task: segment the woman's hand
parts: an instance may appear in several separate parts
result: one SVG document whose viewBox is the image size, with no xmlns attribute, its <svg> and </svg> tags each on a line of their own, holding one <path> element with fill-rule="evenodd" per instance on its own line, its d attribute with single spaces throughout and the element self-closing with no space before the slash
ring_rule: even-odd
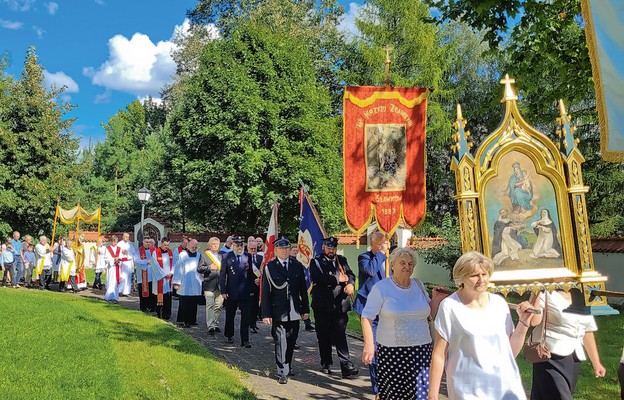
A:
<svg viewBox="0 0 624 400">
<path fill-rule="evenodd" d="M 362 361 L 364 365 L 370 365 L 374 356 L 375 351 L 374 346 L 374 344 L 369 342 L 365 342 L 363 351 L 362 356 Z"/>
<path fill-rule="evenodd" d="M 525 301 L 517 305 L 516 310 L 521 324 L 528 328 L 530 322 L 533 317 L 534 313 L 529 312 L 528 310 L 535 310 L 534 305 L 527 301 Z"/>
</svg>

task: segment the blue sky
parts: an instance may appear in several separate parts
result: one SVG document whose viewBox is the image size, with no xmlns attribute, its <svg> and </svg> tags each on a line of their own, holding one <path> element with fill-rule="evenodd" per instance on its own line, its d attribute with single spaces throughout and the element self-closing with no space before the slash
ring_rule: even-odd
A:
<svg viewBox="0 0 624 400">
<path fill-rule="evenodd" d="M 77 118 L 73 128 L 76 137 L 81 139 L 81 145 L 103 140 L 105 136 L 102 124 L 133 100 L 145 98 L 149 95 L 158 99 L 160 90 L 165 83 L 169 82 L 176 67 L 170 56 L 173 47 L 172 38 L 176 29 L 184 29 L 186 11 L 195 7 L 195 0 L 0 0 L 0 52 L 9 54 L 9 65 L 5 72 L 20 77 L 28 47 L 33 45 L 45 72 L 46 84 L 67 85 L 63 98 L 77 107 L 67 116 Z M 351 25 L 358 4 L 341 1 L 346 10 L 344 25 Z"/>
</svg>

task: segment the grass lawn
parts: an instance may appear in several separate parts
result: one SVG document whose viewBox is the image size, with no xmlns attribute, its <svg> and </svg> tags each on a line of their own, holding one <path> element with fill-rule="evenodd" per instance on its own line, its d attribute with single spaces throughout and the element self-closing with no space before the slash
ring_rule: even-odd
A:
<svg viewBox="0 0 624 400">
<path fill-rule="evenodd" d="M 240 373 L 229 368 L 211 356 L 206 349 L 182 332 L 162 321 L 139 312 L 103 302 L 74 295 L 22 289 L 0 288 L 0 308 L 3 320 L 0 344 L 0 399 L 186 399 L 199 398 L 222 399 L 255 399 L 254 395 L 243 386 L 239 379 Z"/>
</svg>

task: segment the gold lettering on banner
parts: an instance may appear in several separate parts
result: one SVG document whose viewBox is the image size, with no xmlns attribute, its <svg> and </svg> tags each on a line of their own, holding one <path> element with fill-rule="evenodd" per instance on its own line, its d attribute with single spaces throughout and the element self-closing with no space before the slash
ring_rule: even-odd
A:
<svg viewBox="0 0 624 400">
<path fill-rule="evenodd" d="M 373 107 L 363 112 L 364 118 L 368 119 L 370 117 L 373 115 L 381 113 L 385 113 L 387 111 L 387 107 L 384 105 L 380 105 L 382 106 Z"/>
<path fill-rule="evenodd" d="M 399 114 L 407 124 L 409 127 L 413 126 L 413 122 L 408 113 L 405 111 L 397 107 L 393 104 L 390 104 L 390 112 Z"/>
<path fill-rule="evenodd" d="M 375 198 L 375 202 L 378 203 L 398 202 L 402 201 L 402 195 L 398 195 L 386 196 L 376 195 Z"/>
</svg>

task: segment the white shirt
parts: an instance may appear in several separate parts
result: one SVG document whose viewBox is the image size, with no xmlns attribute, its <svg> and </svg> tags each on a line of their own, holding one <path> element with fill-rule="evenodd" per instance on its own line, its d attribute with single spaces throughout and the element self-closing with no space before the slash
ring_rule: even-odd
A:
<svg viewBox="0 0 624 400">
<path fill-rule="evenodd" d="M 126 260 L 121 263 L 127 266 L 131 265 L 132 260 L 134 257 L 134 253 L 135 249 L 133 244 L 131 242 L 127 242 L 127 241 L 123 240 L 119 241 L 117 246 L 121 248 L 120 256 L 120 260 Z M 124 252 L 128 252 L 125 255 Z"/>
<path fill-rule="evenodd" d="M 200 258 L 200 254 L 198 251 L 195 257 L 190 257 L 188 252 L 185 251 L 180 254 L 174 271 L 173 280 L 173 284 L 176 284 L 180 286 L 177 293 L 182 296 L 198 296 L 202 294 L 202 276 L 197 272 L 197 268 Z"/>
<path fill-rule="evenodd" d="M 514 329 L 507 302 L 500 296 L 488 293 L 489 303 L 484 309 L 474 309 L 462 304 L 456 292 L 441 302 L 435 321 L 435 327 L 442 338 L 448 342 L 447 354 L 445 367 L 449 399 L 461 399 L 482 400 L 489 399 L 522 400 L 526 399 L 519 372 L 511 347 L 509 337 Z"/>
<path fill-rule="evenodd" d="M 546 347 L 554 354 L 562 356 L 566 356 L 575 352 L 577 357 L 581 361 L 586 360 L 583 344 L 583 339 L 586 332 L 593 332 L 598 330 L 593 315 L 582 315 L 562 311 L 571 305 L 562 295 L 555 291 L 548 294 L 548 313 L 546 335 Z M 543 326 L 543 322 L 535 328 L 532 334 L 532 341 L 539 341 Z M 544 293 L 540 293 L 540 303 L 544 308 Z"/>
<path fill-rule="evenodd" d="M 52 265 L 52 253 L 48 251 L 50 246 L 46 243 L 45 245 L 40 243 L 39 243 L 35 245 L 35 254 L 37 257 L 37 264 L 42 257 L 43 259 L 43 269 L 50 269 Z"/>
<path fill-rule="evenodd" d="M 150 282 L 152 281 L 152 268 L 150 268 L 150 265 L 152 257 L 150 249 L 145 248 L 145 254 L 146 258 L 142 260 L 140 254 L 141 252 L 139 248 L 134 254 L 134 263 L 136 270 L 135 274 L 137 283 L 142 283 L 142 271 L 147 270 L 147 281 Z"/>
<path fill-rule="evenodd" d="M 431 312 L 429 304 L 430 300 L 428 296 L 414 279 L 410 278 L 410 286 L 407 290 L 399 287 L 389 278 L 385 278 L 374 285 L 368 296 L 366 304 L 362 313 L 362 317 L 373 320 L 379 315 L 379 321 L 376 333 L 376 341 L 382 345 L 391 347 L 404 346 L 417 346 L 432 342 L 429 327 L 428 318 Z"/>
</svg>

